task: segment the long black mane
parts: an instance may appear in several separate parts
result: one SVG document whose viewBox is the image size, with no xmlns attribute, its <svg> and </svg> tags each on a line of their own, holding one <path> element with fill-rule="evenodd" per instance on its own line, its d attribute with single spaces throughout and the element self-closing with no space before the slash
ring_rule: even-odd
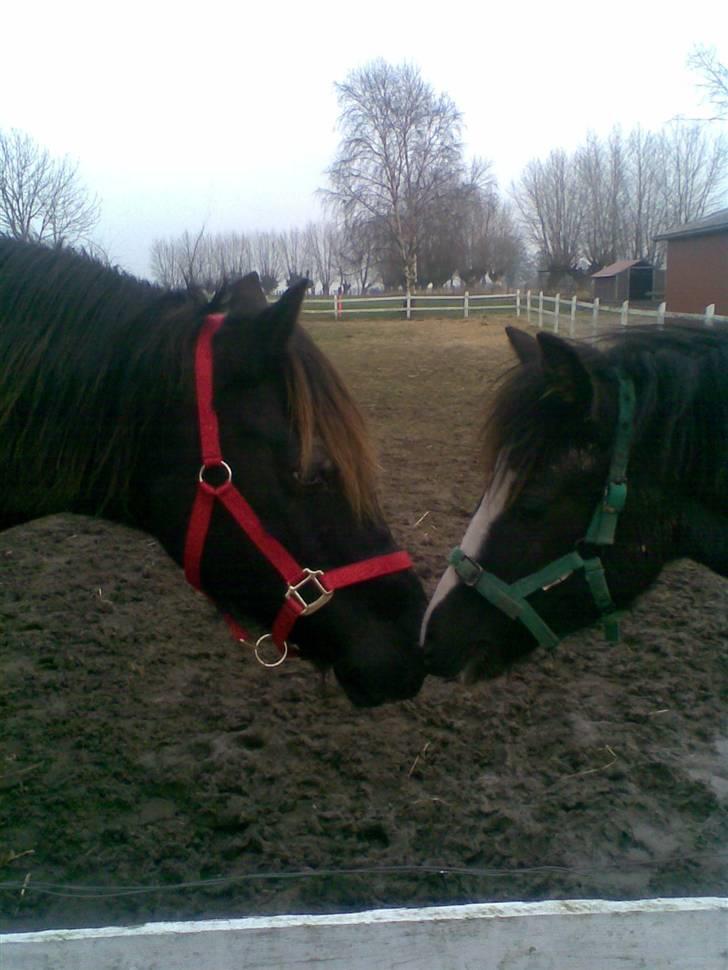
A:
<svg viewBox="0 0 728 970">
<path fill-rule="evenodd" d="M 571 343 L 592 375 L 595 391 L 591 415 L 592 423 L 611 443 L 616 413 L 616 377 L 620 372 L 633 379 L 637 396 L 632 467 L 640 467 L 673 483 L 688 482 L 695 495 L 714 505 L 728 484 L 728 327 L 708 328 L 698 324 L 671 324 L 664 327 L 642 326 L 602 336 L 590 342 Z M 568 437 L 570 425 L 566 415 L 560 416 L 548 398 L 546 383 L 540 365 L 518 366 L 505 375 L 492 404 L 488 406 L 482 433 L 483 457 L 487 478 L 492 475 L 497 457 L 505 447 L 513 455 L 521 486 L 532 468 L 545 459 L 555 443 L 552 436 L 544 435 L 544 424 L 563 429 L 562 438 Z M 575 443 L 564 439 L 566 449 Z"/>
<path fill-rule="evenodd" d="M 0 238 L 0 460 L 4 469 L 22 468 L 23 482 L 40 483 L 32 503 L 41 514 L 67 505 L 66 498 L 78 493 L 80 483 L 90 493 L 103 481 L 105 490 L 120 495 L 134 460 L 134 450 L 143 433 L 145 422 L 153 420 L 181 377 L 182 346 L 193 337 L 201 321 L 201 300 L 196 294 L 162 289 L 67 249 L 52 249 Z M 97 494 L 99 510 L 109 502 L 111 494 Z"/>
<path fill-rule="evenodd" d="M 209 301 L 201 291 L 171 291 L 140 280 L 68 249 L 49 249 L 0 237 L 0 465 L 6 478 L 16 480 L 16 498 L 11 484 L 5 491 L 6 508 L 0 508 L 0 525 L 24 518 L 28 508 L 36 516 L 67 509 L 126 517 L 130 477 L 137 462 L 145 431 L 186 388 L 191 396 L 192 347 L 206 313 L 215 311 L 224 303 L 225 287 Z M 376 461 L 363 419 L 334 368 L 300 327 L 287 347 L 286 372 L 291 419 L 300 435 L 303 466 L 311 457 L 314 437 L 320 438 L 339 471 L 344 490 L 356 513 L 377 518 Z M 85 495 L 83 509 L 74 505 L 79 494 Z M 251 307 L 252 317 L 261 311 Z"/>
</svg>

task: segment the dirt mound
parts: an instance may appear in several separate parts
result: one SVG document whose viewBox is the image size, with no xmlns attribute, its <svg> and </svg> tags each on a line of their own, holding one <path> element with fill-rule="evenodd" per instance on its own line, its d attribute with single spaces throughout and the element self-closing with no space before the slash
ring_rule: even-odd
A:
<svg viewBox="0 0 728 970">
<path fill-rule="evenodd" d="M 551 655 L 542 650 L 504 679 L 470 688 L 429 680 L 416 700 L 368 711 L 353 710 L 334 683 L 323 683 L 307 664 L 295 660 L 272 672 L 263 669 L 231 639 L 223 622 L 149 536 L 101 521 L 57 515 L 0 534 L 0 693 L 3 729 L 0 744 L 0 923 L 3 929 L 98 925 L 155 919 L 312 912 L 479 900 L 724 894 L 728 875 L 728 733 L 724 711 L 728 606 L 725 581 L 690 563 L 672 565 L 624 623 L 623 641 L 608 646 L 597 631 L 570 638 Z M 500 325 L 418 323 L 319 325 L 312 328 L 352 385 L 382 440 L 385 506 L 430 589 L 477 498 L 477 471 L 472 456 L 478 387 L 492 379 L 508 357 Z"/>
</svg>

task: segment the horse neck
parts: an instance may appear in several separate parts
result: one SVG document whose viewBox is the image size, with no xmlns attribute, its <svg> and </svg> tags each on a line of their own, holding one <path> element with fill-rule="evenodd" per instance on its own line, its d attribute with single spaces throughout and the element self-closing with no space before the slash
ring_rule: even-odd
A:
<svg viewBox="0 0 728 970">
<path fill-rule="evenodd" d="M 728 335 L 696 332 L 694 346 L 684 345 L 681 354 L 661 360 L 656 354 L 647 362 L 637 356 L 623 365 L 641 387 L 642 398 L 637 420 L 640 429 L 630 457 L 629 478 L 652 492 L 659 491 L 661 503 L 676 523 L 676 556 L 691 558 L 724 576 L 728 570 L 728 518 L 725 511 L 725 494 L 728 483 L 728 384 L 724 377 L 728 364 Z"/>
</svg>

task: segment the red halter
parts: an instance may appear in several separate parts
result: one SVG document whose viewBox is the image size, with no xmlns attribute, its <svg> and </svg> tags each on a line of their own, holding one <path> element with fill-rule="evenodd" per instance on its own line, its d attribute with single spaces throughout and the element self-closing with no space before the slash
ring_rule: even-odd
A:
<svg viewBox="0 0 728 970">
<path fill-rule="evenodd" d="M 222 457 L 217 416 L 213 404 L 213 364 L 212 339 L 224 321 L 224 314 L 212 314 L 207 316 L 198 336 L 195 353 L 195 376 L 202 460 L 196 494 L 187 531 L 184 553 L 184 569 L 187 580 L 197 589 L 201 589 L 200 564 L 215 502 L 219 501 L 268 561 L 279 572 L 287 586 L 282 605 L 272 627 L 272 633 L 261 637 L 256 644 L 256 650 L 265 639 L 272 638 L 282 654 L 280 663 L 290 650 L 286 640 L 297 619 L 315 612 L 326 604 L 338 589 L 413 567 L 409 555 L 403 551 L 378 556 L 326 571 L 301 567 L 282 545 L 267 532 L 251 507 L 232 483 L 232 470 Z M 204 477 L 210 469 L 222 470 L 227 478 L 221 485 L 211 485 Z M 247 642 L 247 633 L 228 615 L 227 620 L 235 636 L 243 642 Z"/>
</svg>

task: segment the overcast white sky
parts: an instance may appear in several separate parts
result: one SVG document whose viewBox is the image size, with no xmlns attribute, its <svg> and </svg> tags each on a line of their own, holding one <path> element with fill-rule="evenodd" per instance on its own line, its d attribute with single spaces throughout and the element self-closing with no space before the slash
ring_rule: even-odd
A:
<svg viewBox="0 0 728 970">
<path fill-rule="evenodd" d="M 145 276 L 152 240 L 207 226 L 209 231 L 284 229 L 321 216 L 314 191 L 323 184 L 337 145 L 335 82 L 373 58 L 415 63 L 435 90 L 448 92 L 464 115 L 467 152 L 490 159 L 502 187 L 506 189 L 528 161 L 558 147 L 575 148 L 591 128 L 605 134 L 612 126 L 657 128 L 674 116 L 704 114 L 695 77 L 684 63 L 695 42 L 716 46 L 723 61 L 728 60 L 728 4 L 722 0 L 693 0 L 680 6 L 651 0 L 614 1 L 601 5 L 549 2 L 397 3 L 372 0 L 360 4 L 314 0 L 305 3 L 207 0 L 131 0 L 113 5 L 93 0 L 41 0 L 5 6 L 0 17 L 0 128 L 21 128 L 54 153 L 78 159 L 85 184 L 102 199 L 102 218 L 96 235 L 114 262 Z"/>
</svg>

